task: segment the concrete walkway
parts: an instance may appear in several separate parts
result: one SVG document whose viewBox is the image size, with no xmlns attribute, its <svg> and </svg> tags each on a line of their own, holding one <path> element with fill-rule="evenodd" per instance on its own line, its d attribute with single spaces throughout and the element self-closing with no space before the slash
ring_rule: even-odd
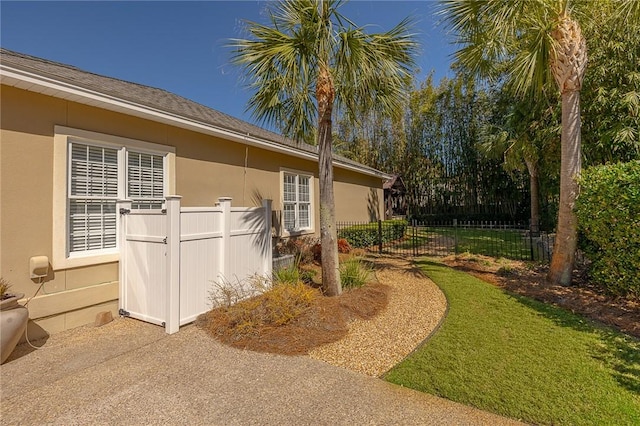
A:
<svg viewBox="0 0 640 426">
<path fill-rule="evenodd" d="M 169 336 L 161 328 L 130 319 L 118 319 L 100 328 L 87 326 L 53 335 L 40 350 L 32 350 L 26 345 L 19 346 L 6 364 L 1 366 L 1 423 L 29 425 L 48 424 L 73 425 L 101 424 L 126 425 L 178 424 L 199 425 L 298 425 L 303 424 L 332 425 L 393 424 L 414 425 L 509 425 L 517 422 L 433 396 L 407 389 L 305 357 L 291 357 L 242 351 L 221 345 L 194 326 L 183 327 L 179 333 Z"/>
</svg>

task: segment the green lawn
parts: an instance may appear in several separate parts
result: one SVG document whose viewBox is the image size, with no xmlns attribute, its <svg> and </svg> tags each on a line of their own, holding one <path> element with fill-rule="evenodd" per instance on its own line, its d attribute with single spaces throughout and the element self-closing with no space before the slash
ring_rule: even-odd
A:
<svg viewBox="0 0 640 426">
<path fill-rule="evenodd" d="M 414 234 L 413 228 L 408 228 L 405 239 L 392 245 L 397 249 L 412 249 L 416 244 L 419 248 L 419 252 L 431 255 L 449 253 L 468 253 L 507 258 L 530 260 L 531 254 L 530 241 L 524 237 L 522 231 L 509 229 L 485 229 L 442 227 L 418 227 Z"/>
<path fill-rule="evenodd" d="M 469 275 L 423 259 L 417 264 L 444 292 L 449 303 L 449 312 L 440 330 L 424 345 L 385 376 L 388 381 L 535 424 L 590 425 L 640 425 L 640 341 L 593 323 L 570 312 L 525 298 L 508 295 L 499 289 Z"/>
</svg>

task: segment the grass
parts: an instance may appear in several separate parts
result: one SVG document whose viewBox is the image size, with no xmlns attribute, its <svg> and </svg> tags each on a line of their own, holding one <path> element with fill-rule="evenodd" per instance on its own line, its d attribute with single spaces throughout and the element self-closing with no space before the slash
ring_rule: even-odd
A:
<svg viewBox="0 0 640 426">
<path fill-rule="evenodd" d="M 424 259 L 418 265 L 444 291 L 449 303 L 449 312 L 441 328 L 433 338 L 384 376 L 388 381 L 535 424 L 598 425 L 640 425 L 640 341 L 596 324 L 562 309 L 521 297 L 511 296 L 499 289 L 469 275 Z"/>
<path fill-rule="evenodd" d="M 447 253 L 461 253 L 465 252 L 495 257 L 501 257 L 513 259 L 530 259 L 531 254 L 530 242 L 523 236 L 522 231 L 510 229 L 486 229 L 442 227 L 418 227 L 414 235 L 412 228 L 408 228 L 405 240 L 392 244 L 395 248 L 409 250 L 416 244 L 420 253 L 438 254 Z"/>
</svg>

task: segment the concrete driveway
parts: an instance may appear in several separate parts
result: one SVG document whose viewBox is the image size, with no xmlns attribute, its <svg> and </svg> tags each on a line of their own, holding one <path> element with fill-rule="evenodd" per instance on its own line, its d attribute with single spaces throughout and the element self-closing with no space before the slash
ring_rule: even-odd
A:
<svg viewBox="0 0 640 426">
<path fill-rule="evenodd" d="M 183 327 L 179 333 L 169 336 L 159 327 L 130 319 L 118 319 L 100 328 L 87 326 L 53 335 L 38 351 L 21 344 L 1 368 L 1 423 L 28 425 L 46 424 L 81 425 L 93 424 L 132 425 L 170 424 L 207 425 L 298 425 L 302 424 L 333 425 L 389 424 L 424 425 L 509 425 L 517 422 L 433 396 L 407 389 L 305 357 L 290 357 L 236 350 L 218 343 L 194 326 Z"/>
</svg>

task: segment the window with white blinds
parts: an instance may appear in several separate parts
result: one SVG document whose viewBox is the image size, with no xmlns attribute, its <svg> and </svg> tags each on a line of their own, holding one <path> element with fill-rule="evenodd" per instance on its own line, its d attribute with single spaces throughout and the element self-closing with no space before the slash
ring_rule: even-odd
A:
<svg viewBox="0 0 640 426">
<path fill-rule="evenodd" d="M 116 201 L 118 197 L 118 151 L 115 149 L 72 143 L 70 159 L 69 212 L 69 252 L 78 252 L 116 247 Z"/>
<path fill-rule="evenodd" d="M 125 147 L 116 148 L 94 145 L 74 141 L 69 143 L 68 223 L 68 254 L 102 250 L 115 249 L 117 244 L 117 224 L 116 200 L 127 197 L 133 200 L 133 209 L 161 209 L 164 195 L 165 168 L 163 155 L 159 155 L 130 151 Z M 125 166 L 122 159 L 126 159 L 126 173 L 120 173 Z"/>
<path fill-rule="evenodd" d="M 127 154 L 127 198 L 133 200 L 132 208 L 137 209 L 161 209 L 164 197 L 164 156 L 129 151 Z"/>
<path fill-rule="evenodd" d="M 284 228 L 288 231 L 297 231 L 311 228 L 311 221 L 310 217 L 311 205 L 311 177 L 309 176 L 291 173 L 284 173 L 283 192 L 283 214 Z"/>
</svg>

